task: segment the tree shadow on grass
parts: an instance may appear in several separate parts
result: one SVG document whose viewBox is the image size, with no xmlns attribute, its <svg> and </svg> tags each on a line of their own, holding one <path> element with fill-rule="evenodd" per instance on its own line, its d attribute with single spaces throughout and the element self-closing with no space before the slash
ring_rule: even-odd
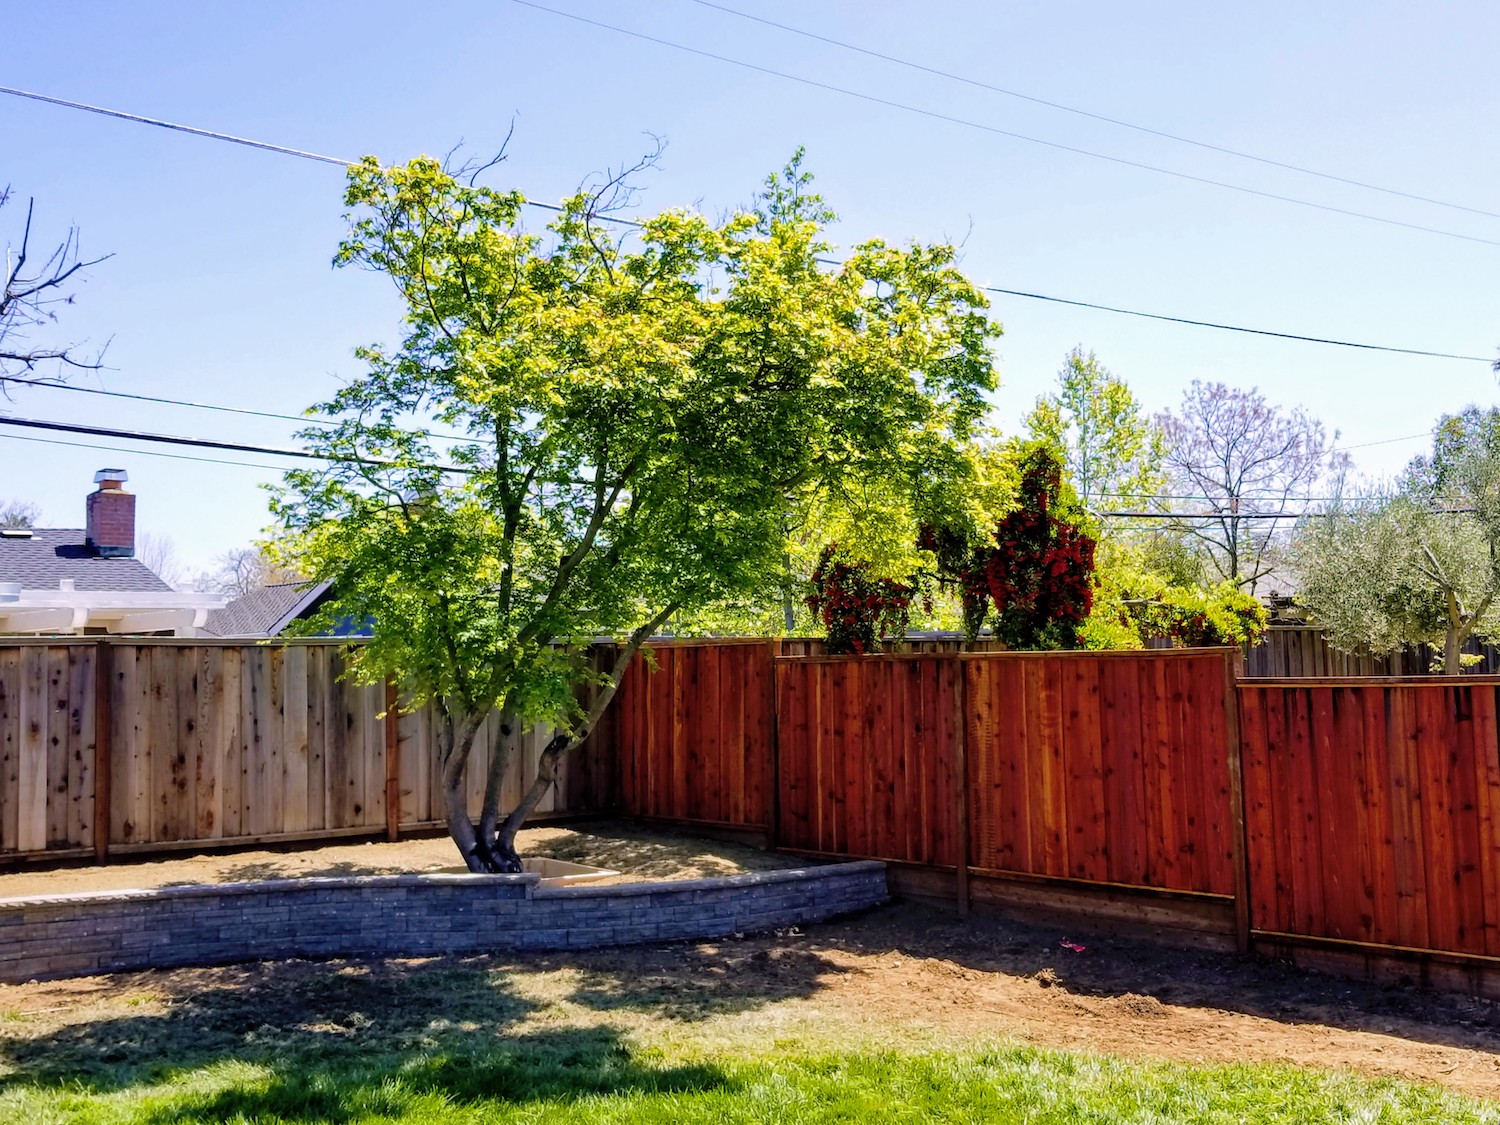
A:
<svg viewBox="0 0 1500 1125">
<path fill-rule="evenodd" d="M 189 1122 L 240 1120 L 281 1120 L 331 1125 L 382 1118 L 398 1119 L 453 1106 L 522 1106 L 540 1103 L 570 1103 L 584 1098 L 625 1094 L 681 1094 L 734 1090 L 738 1081 L 710 1064 L 655 1066 L 639 1061 L 622 1042 L 618 1030 L 598 1027 L 537 1031 L 467 1050 L 424 1050 L 411 1055 L 392 1068 L 387 1060 L 364 1059 L 350 1066 L 304 1059 L 278 1068 L 262 1081 L 241 1082 L 208 1093 L 186 1093 L 148 1111 L 141 1120 L 152 1125 L 185 1125 Z"/>
<path fill-rule="evenodd" d="M 0 1062 L 12 1072 L 0 1079 L 0 1093 L 30 1090 L 94 1095 L 170 1084 L 145 1120 L 290 1119 L 334 1123 L 408 1111 L 424 1098 L 439 1102 L 567 1100 L 595 1093 L 727 1090 L 733 1079 L 710 1064 L 670 1067 L 631 1055 L 620 1029 L 578 1019 L 560 1027 L 527 1023 L 563 1002 L 601 1013 L 639 1012 L 670 1020 L 694 1021 L 815 993 L 838 967 L 816 953 L 769 950 L 731 941 L 725 946 L 679 944 L 531 957 L 441 958 L 423 962 L 374 959 L 326 962 L 290 961 L 119 977 L 97 1015 L 89 1016 L 98 999 L 49 1025 L 0 1024 Z"/>
</svg>

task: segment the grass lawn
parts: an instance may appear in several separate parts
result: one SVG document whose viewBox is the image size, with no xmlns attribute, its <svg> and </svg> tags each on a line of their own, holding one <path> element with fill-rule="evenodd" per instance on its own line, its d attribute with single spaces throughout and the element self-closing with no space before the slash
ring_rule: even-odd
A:
<svg viewBox="0 0 1500 1125">
<path fill-rule="evenodd" d="M 699 965 L 699 982 L 684 988 L 667 975 L 559 960 L 509 963 L 479 958 L 460 961 L 285 964 L 119 978 L 67 1005 L 0 1011 L 0 1122 L 314 1122 L 731 1122 L 920 1121 L 1305 1123 L 1500 1122 L 1497 1106 L 1434 1087 L 1268 1063 L 1203 1065 L 1060 1051 L 883 1020 L 875 1031 L 801 978 L 744 986 L 748 962 Z M 665 949 L 656 969 L 685 963 L 686 949 Z"/>
<path fill-rule="evenodd" d="M 6 1121 L 166 1122 L 732 1122 L 919 1121 L 1307 1123 L 1495 1122 L 1495 1109 L 1430 1088 L 1262 1065 L 1205 1067 L 1131 1062 L 1016 1047 L 962 1052 L 815 1054 L 784 1047 L 758 1059 L 675 1058 L 654 1050 L 634 1050 L 610 1037 L 563 1032 L 488 1050 L 391 1054 L 256 1052 L 254 1059 L 172 1069 L 111 1091 L 15 1082 L 0 1101 Z"/>
</svg>

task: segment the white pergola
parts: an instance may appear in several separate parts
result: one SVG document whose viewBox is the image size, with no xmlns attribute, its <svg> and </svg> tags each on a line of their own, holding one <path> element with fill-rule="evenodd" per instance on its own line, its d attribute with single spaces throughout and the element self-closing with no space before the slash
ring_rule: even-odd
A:
<svg viewBox="0 0 1500 1125">
<path fill-rule="evenodd" d="M 57 590 L 20 589 L 16 584 L 0 584 L 0 634 L 77 634 L 100 631 L 113 634 L 134 634 L 170 632 L 179 635 L 191 635 L 204 626 L 211 611 L 224 607 L 227 599 L 223 595 L 169 591 L 76 591 L 66 579 Z"/>
</svg>

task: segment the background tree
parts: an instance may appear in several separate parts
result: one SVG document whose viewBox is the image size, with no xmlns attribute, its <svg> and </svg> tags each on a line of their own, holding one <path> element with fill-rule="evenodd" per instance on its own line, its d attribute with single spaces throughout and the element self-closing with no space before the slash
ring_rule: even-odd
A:
<svg viewBox="0 0 1500 1125">
<path fill-rule="evenodd" d="M 1165 450 L 1161 432 L 1146 414 L 1126 383 L 1109 372 L 1091 352 L 1085 354 L 1080 346 L 1071 351 L 1057 377 L 1059 391 L 1039 397 L 1025 422 L 1033 437 L 1055 447 L 1062 459 L 1064 469 L 1085 508 L 1126 507 L 1148 503 L 1161 493 L 1166 480 L 1162 467 Z"/>
<path fill-rule="evenodd" d="M 1298 528 L 1290 558 L 1298 580 L 1298 596 L 1336 647 L 1383 652 L 1422 642 L 1442 647 L 1444 672 L 1461 672 L 1463 644 L 1472 636 L 1491 636 L 1500 630 L 1500 420 L 1500 410 L 1472 408 L 1442 419 L 1436 429 L 1433 453 L 1413 460 L 1395 489 L 1336 505 L 1325 517 L 1305 520 Z"/>
<path fill-rule="evenodd" d="M 1279 533 L 1309 506 L 1304 500 L 1325 483 L 1340 478 L 1349 464 L 1347 455 L 1336 450 L 1322 423 L 1298 407 L 1288 412 L 1268 403 L 1257 389 L 1243 390 L 1195 380 L 1185 392 L 1179 414 L 1164 412 L 1157 417 L 1167 447 L 1165 463 L 1183 509 L 1208 515 L 1182 520 L 1178 527 L 1196 541 L 1210 573 L 1254 593 L 1257 583 L 1273 570 Z"/>
<path fill-rule="evenodd" d="M 135 557 L 171 587 L 178 588 L 186 575 L 174 541 L 170 536 L 148 532 L 137 536 Z"/>
<path fill-rule="evenodd" d="M 36 522 L 40 517 L 40 508 L 34 503 L 19 501 L 0 502 L 0 529 L 21 529 L 34 527 Z"/>
<path fill-rule="evenodd" d="M 521 227 L 522 196 L 475 185 L 426 158 L 388 169 L 369 157 L 349 172 L 350 229 L 335 261 L 388 274 L 406 307 L 400 347 L 360 349 L 369 371 L 316 411 L 339 424 L 302 435 L 311 448 L 332 458 L 326 469 L 289 472 L 274 509 L 291 537 L 279 551 L 337 592 L 324 615 L 373 620 L 374 636 L 357 654 L 358 677 L 399 679 L 407 705 L 435 704 L 448 827 L 471 870 L 516 870 L 515 833 L 552 783 L 559 760 L 594 727 L 639 645 L 676 614 L 772 587 L 783 572 L 788 496 L 812 507 L 829 493 L 899 494 L 899 483 L 969 435 L 995 382 L 984 298 L 955 268 L 952 247 L 862 244 L 838 267 L 823 267 L 825 217 L 796 162 L 770 180 L 755 209 L 716 224 L 689 212 L 666 212 L 625 233 L 610 233 L 600 220 L 623 197 L 622 177 L 567 200 L 543 236 Z M 557 727 L 520 802 L 500 809 L 500 780 L 523 730 L 539 722 Z M 500 732 L 478 824 L 467 814 L 465 779 L 475 732 L 495 708 Z M 588 667 L 586 641 L 603 633 L 619 638 L 616 660 L 600 674 Z M 425 429 L 429 419 L 472 439 L 437 453 Z M 912 526 L 887 535 L 915 539 Z"/>
<path fill-rule="evenodd" d="M 34 338 L 37 332 L 48 328 L 57 320 L 59 308 L 74 303 L 74 289 L 83 271 L 107 259 L 110 255 L 89 259 L 82 258 L 78 229 L 70 227 L 62 241 L 40 252 L 32 247 L 34 202 L 28 198 L 18 234 L 5 245 L 4 284 L 0 291 L 0 388 L 7 378 L 33 374 L 52 367 L 96 369 L 101 366 L 100 354 L 86 359 L 73 344 L 44 343 Z M 0 214 L 12 200 L 11 188 L 0 189 Z"/>
<path fill-rule="evenodd" d="M 213 569 L 199 573 L 190 583 L 198 591 L 223 594 L 232 599 L 242 597 L 267 586 L 299 581 L 302 577 L 295 568 L 294 562 L 279 557 L 274 549 L 265 544 L 251 544 L 224 552 L 215 559 Z"/>
</svg>

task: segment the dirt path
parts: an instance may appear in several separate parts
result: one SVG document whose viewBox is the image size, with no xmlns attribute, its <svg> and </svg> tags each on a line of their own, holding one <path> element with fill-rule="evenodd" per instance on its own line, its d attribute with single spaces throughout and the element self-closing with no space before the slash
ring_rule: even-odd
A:
<svg viewBox="0 0 1500 1125">
<path fill-rule="evenodd" d="M 667 1044 L 673 1051 L 754 1053 L 795 1040 L 813 1049 L 960 1047 L 1000 1041 L 1197 1062 L 1276 1061 L 1430 1082 L 1500 1100 L 1500 1005 L 1402 988 L 1359 985 L 1274 964 L 1219 955 L 1170 952 L 1123 941 L 1083 939 L 1081 952 L 1064 947 L 1064 933 L 902 904 L 810 930 L 711 943 L 681 943 L 580 953 L 411 961 L 284 962 L 229 968 L 146 973 L 0 988 L 0 1067 L 76 1076 L 97 1065 L 148 1067 L 156 1060 L 207 1061 L 232 1055 L 246 1037 L 276 1036 L 290 1047 L 334 1034 L 412 1043 L 460 1029 L 507 1038 L 546 1029 L 608 1026 L 644 1044 Z"/>
<path fill-rule="evenodd" d="M 389 843 L 363 842 L 293 850 L 210 852 L 143 861 L 124 861 L 101 866 L 76 866 L 47 871 L 21 869 L 0 873 L 0 898 L 155 887 L 188 883 L 218 883 L 299 877 L 388 874 L 454 869 L 460 858 L 452 842 L 446 836 Z M 647 879 L 687 879 L 807 865 L 809 861 L 740 845 L 705 840 L 665 830 L 657 831 L 609 821 L 591 822 L 571 828 L 541 827 L 522 830 L 517 847 L 523 855 L 544 856 L 622 871 L 622 876 L 608 883 Z"/>
</svg>

